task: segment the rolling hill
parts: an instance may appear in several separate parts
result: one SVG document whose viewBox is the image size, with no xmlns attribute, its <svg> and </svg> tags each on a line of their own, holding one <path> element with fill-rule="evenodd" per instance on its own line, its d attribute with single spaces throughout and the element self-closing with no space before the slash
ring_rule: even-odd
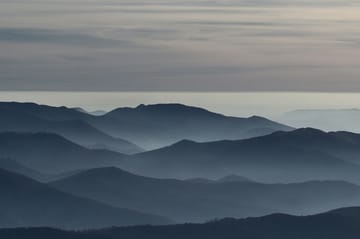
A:
<svg viewBox="0 0 360 239">
<path fill-rule="evenodd" d="M 188 139 L 200 141 L 209 141 L 227 139 L 239 139 L 268 134 L 280 130 L 289 130 L 293 128 L 256 116 L 246 118 L 230 117 L 208 111 L 204 109 L 178 104 L 139 105 L 135 108 L 118 108 L 101 116 L 95 116 L 73 108 L 48 106 L 31 103 L 0 102 L 0 114 L 7 116 L 0 121 L 0 131 L 2 130 L 1 125 L 13 131 L 41 131 L 57 133 L 85 146 L 105 147 L 109 149 L 124 153 L 137 153 L 143 150 L 138 145 L 144 148 L 152 149 L 169 145 L 183 139 Z M 126 140 L 136 143 L 135 145 Z M 16 119 L 16 123 L 11 121 Z"/>
<path fill-rule="evenodd" d="M 0 158 L 0 169 L 20 174 L 30 178 L 34 179 L 38 181 L 45 181 L 50 178 L 50 175 L 44 174 L 39 172 L 35 170 L 22 165 L 16 161 L 9 158 Z"/>
<path fill-rule="evenodd" d="M 66 238 L 73 239 L 115 239 L 119 238 L 134 239 L 147 239 L 151 238 L 162 239 L 181 239 L 185 238 L 190 239 L 236 239 L 240 238 L 257 239 L 342 239 L 357 239 L 360 233 L 360 208 L 356 207 L 350 208 L 343 208 L 316 215 L 306 216 L 294 216 L 283 214 L 274 214 L 258 218 L 236 219 L 224 219 L 202 224 L 190 224 L 159 226 L 139 226 L 114 228 L 81 232 L 73 232 L 47 228 L 11 229 L 6 229 L 0 230 L 0 237 L 5 238 L 16 238 L 39 239 L 51 238 L 58 239 Z"/>
<path fill-rule="evenodd" d="M 111 135 L 121 136 L 128 139 L 147 149 L 152 149 L 162 147 L 176 142 L 183 139 L 199 141 L 210 141 L 226 139 L 239 139 L 268 134 L 280 130 L 291 130 L 292 128 L 269 120 L 261 117 L 255 116 L 248 118 L 231 117 L 211 112 L 201 108 L 194 107 L 178 104 L 158 104 L 156 105 L 140 105 L 135 108 L 118 108 L 100 117 L 94 118 L 90 121 L 95 126 Z"/>
<path fill-rule="evenodd" d="M 313 129 L 308 128 L 285 132 L 276 132 L 269 135 L 240 140 L 229 141 L 231 140 L 200 143 L 188 140 L 184 140 L 167 147 L 134 155 L 122 166 L 128 170 L 143 175 L 159 177 L 191 178 L 195 177 L 216 178 L 226 176 L 230 174 L 238 174 L 262 182 L 295 182 L 311 180 L 348 180 L 352 182 L 360 182 L 359 166 L 356 161 L 360 155 L 359 144 L 360 135 L 344 132 L 337 132 L 327 133 Z"/>
<path fill-rule="evenodd" d="M 292 184 L 265 184 L 250 182 L 230 182 L 216 183 L 184 181 L 171 179 L 159 179 L 140 176 L 129 173 L 118 168 L 110 167 L 87 170 L 55 182 L 50 183 L 51 186 L 67 193 L 96 200 L 113 206 L 132 209 L 153 214 L 162 215 L 180 222 L 203 222 L 216 218 L 257 216 L 277 212 L 289 213 L 302 215 L 315 213 L 340 207 L 357 205 L 360 199 L 360 187 L 350 183 L 333 181 L 315 181 Z"/>
<path fill-rule="evenodd" d="M 55 174 L 81 169 L 85 169 L 97 167 L 111 166 L 118 165 L 124 155 L 114 152 L 103 150 L 91 150 L 71 142 L 64 138 L 55 134 L 43 133 L 20 133 L 6 132 L 4 133 L 0 133 L 0 158 L 10 158 L 29 168 L 39 171 L 40 173 Z"/>
<path fill-rule="evenodd" d="M 45 132 L 58 134 L 72 141 L 87 147 L 92 148 L 108 149 L 129 154 L 143 151 L 141 148 L 126 140 L 119 138 L 112 137 L 97 129 L 85 121 L 87 118 L 92 116 L 64 107 L 54 107 L 39 105 L 32 103 L 12 103 L 0 102 L 0 113 L 2 117 L 0 119 L 0 132 L 8 131 L 21 132 Z"/>
<path fill-rule="evenodd" d="M 115 208 L 95 201 L 74 196 L 59 191 L 52 188 L 45 184 L 43 184 L 26 177 L 0 169 L 0 186 L 1 190 L 0 205 L 0 227 L 33 227 L 44 226 L 73 229 L 98 228 L 119 225 L 150 224 L 165 224 L 171 221 L 161 217 L 142 213 L 126 209 Z"/>
</svg>

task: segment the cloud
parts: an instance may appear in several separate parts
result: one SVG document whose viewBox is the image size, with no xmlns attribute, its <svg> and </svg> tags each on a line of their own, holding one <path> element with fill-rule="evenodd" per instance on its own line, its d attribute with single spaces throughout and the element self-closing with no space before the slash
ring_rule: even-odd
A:
<svg viewBox="0 0 360 239">
<path fill-rule="evenodd" d="M 22 0 L 5 0 L 8 4 L 0 0 L 0 90 L 136 90 L 238 90 L 242 91 L 261 90 L 347 90 L 351 91 L 358 90 L 360 41 L 359 35 L 356 30 L 360 20 L 358 12 L 360 7 L 349 7 L 352 0 L 319 0 L 315 1 L 305 0 L 176 0 L 172 1 L 164 0 L 147 1 L 143 0 L 124 1 L 106 0 L 64 0 L 52 2 L 45 0 L 28 1 Z M 341 8 L 333 7 L 331 3 L 342 4 Z M 306 5 L 299 7 L 294 5 L 302 2 Z M 313 7 L 322 4 L 327 7 Z"/>
<path fill-rule="evenodd" d="M 281 24 L 273 22 L 269 22 L 253 21 L 186 21 L 182 22 L 179 22 L 183 24 L 198 25 L 217 25 L 224 26 L 228 25 L 229 26 L 269 26 L 286 25 L 283 23 Z"/>
<path fill-rule="evenodd" d="M 125 47 L 134 46 L 134 43 L 129 41 L 114 39 L 100 37 L 88 34 L 71 31 L 49 29 L 31 28 L 0 28 L 0 42 L 23 43 L 40 43 L 55 44 L 70 45 L 88 47 Z"/>
</svg>

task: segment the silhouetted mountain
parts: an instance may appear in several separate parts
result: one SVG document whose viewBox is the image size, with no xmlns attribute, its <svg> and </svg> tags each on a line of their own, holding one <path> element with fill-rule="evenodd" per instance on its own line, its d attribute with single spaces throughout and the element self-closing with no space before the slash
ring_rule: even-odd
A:
<svg viewBox="0 0 360 239">
<path fill-rule="evenodd" d="M 105 239 L 105 236 L 99 235 L 93 235 L 77 232 L 64 231 L 59 229 L 45 228 L 18 228 L 14 229 L 0 229 L 0 234 L 1 238 L 14 239 L 50 239 L 48 238 L 55 239 Z"/>
<path fill-rule="evenodd" d="M 213 180 L 205 178 L 189 178 L 184 180 L 185 181 L 195 183 L 217 183 L 217 181 L 215 180 Z"/>
<path fill-rule="evenodd" d="M 20 164 L 16 161 L 9 158 L 0 158 L 0 169 L 4 169 L 4 170 L 20 174 L 36 180 L 41 181 L 47 180 L 50 176 L 39 172 L 33 169 L 32 169 Z"/>
<path fill-rule="evenodd" d="M 25 113 L 29 115 L 35 116 L 43 119 L 60 121 L 84 119 L 88 116 L 82 112 L 69 108 L 63 106 L 61 107 L 56 107 L 45 105 L 41 105 L 34 103 L 29 103 L 9 102 L 0 102 L 0 110 L 7 110 L 12 112 Z"/>
<path fill-rule="evenodd" d="M 45 133 L 18 133 L 6 132 L 4 133 L 0 133 L 0 158 L 10 158 L 29 168 L 45 173 L 55 174 L 73 170 L 118 165 L 123 157 L 122 154 L 104 150 L 91 150 L 73 143 L 58 135 Z"/>
<path fill-rule="evenodd" d="M 62 173 L 52 174 L 40 173 L 40 172 L 33 169 L 25 166 L 14 160 L 9 158 L 0 158 L 0 169 L 4 169 L 4 170 L 16 173 L 30 178 L 40 182 L 48 182 L 58 180 L 75 175 L 76 174 L 81 172 L 83 170 L 79 170 L 67 171 Z"/>
<path fill-rule="evenodd" d="M 46 185 L 20 175 L 0 169 L 0 186 L 1 190 L 0 205 L 0 214 L 4 215 L 3 220 L 4 224 L 0 224 L 1 227 L 16 227 L 46 226 L 64 228 L 96 228 L 120 225 L 148 224 L 149 223 L 162 224 L 170 222 L 164 218 L 147 214 L 140 213 L 132 210 L 116 208 L 90 200 L 70 195 L 56 190 Z M 7 217 L 11 221 L 6 221 Z"/>
<path fill-rule="evenodd" d="M 234 174 L 230 174 L 232 175 L 225 176 L 221 178 L 220 178 L 216 181 L 221 182 L 249 182 L 253 181 L 249 179 L 249 178 L 241 176 Z"/>
<path fill-rule="evenodd" d="M 193 178 L 185 179 L 185 181 L 200 183 L 216 183 L 233 182 L 253 182 L 255 181 L 251 180 L 248 178 L 234 174 L 231 174 L 217 179 L 199 178 Z"/>
<path fill-rule="evenodd" d="M 0 230 L 0 238 L 6 238 L 48 239 L 49 238 L 58 239 L 62 238 L 77 239 L 84 239 L 84 237 L 91 239 L 115 239 L 119 238 L 134 239 L 148 239 L 152 238 L 161 239 L 220 239 L 237 239 L 241 238 L 252 239 L 342 239 L 358 239 L 360 232 L 360 210 L 357 206 L 353 208 L 344 208 L 320 214 L 309 216 L 294 216 L 283 214 L 275 214 L 258 218 L 236 219 L 229 218 L 210 222 L 203 224 L 190 224 L 159 226 L 140 226 L 113 228 L 108 229 L 79 232 L 66 232 L 48 228 L 20 229 L 6 229 Z"/>
<path fill-rule="evenodd" d="M 137 153 L 143 151 L 141 148 L 128 141 L 110 136 L 92 126 L 86 122 L 86 118 L 91 118 L 92 116 L 64 107 L 53 107 L 28 103 L 12 103 L 0 102 L 0 113 L 2 117 L 0 119 L 0 131 L 29 132 L 49 132 L 58 134 L 86 147 L 108 149 L 124 153 Z"/>
<path fill-rule="evenodd" d="M 268 142 L 274 141 L 280 143 L 297 146 L 309 150 L 314 150 L 324 152 L 328 154 L 350 162 L 356 163 L 360 163 L 360 134 L 356 134 L 354 133 L 341 131 L 335 132 L 324 132 L 320 130 L 311 128 L 303 128 L 290 132 L 277 132 L 266 138 Z"/>
<path fill-rule="evenodd" d="M 269 120 L 261 117 L 255 116 L 248 118 L 244 118 L 230 117 L 215 113 L 199 108 L 177 104 L 140 105 L 135 108 L 119 108 L 104 115 L 96 116 L 87 113 L 80 110 L 63 107 L 54 107 L 29 103 L 4 102 L 0 104 L 0 113 L 8 116 L 0 122 L 0 130 L 2 125 L 13 124 L 12 128 L 7 130 L 17 131 L 17 127 L 22 127 L 18 130 L 44 131 L 53 132 L 64 136 L 76 142 L 86 146 L 93 145 L 103 145 L 119 152 L 130 153 L 135 153 L 141 151 L 141 149 L 128 142 L 122 141 L 117 138 L 125 138 L 145 148 L 156 148 L 165 146 L 176 142 L 183 139 L 188 139 L 200 141 L 209 141 L 227 139 L 239 139 L 268 134 L 280 130 L 291 130 L 292 128 Z M 78 125 L 74 127 L 63 125 L 64 124 L 75 124 L 74 121 L 83 126 Z M 11 123 L 11 119 L 15 119 L 20 122 L 16 124 Z M 55 121 L 58 125 L 57 128 L 52 125 Z M 78 128 L 84 128 L 81 132 Z M 24 122 L 27 116 L 29 118 Z M 41 119 L 41 123 L 37 122 Z"/>
<path fill-rule="evenodd" d="M 353 182 L 360 182 L 360 166 L 344 160 L 354 161 L 358 158 L 351 159 L 350 155 L 360 156 L 359 146 L 360 136 L 346 132 L 328 133 L 313 129 L 300 129 L 289 132 L 276 132 L 269 135 L 248 139 L 232 141 L 222 141 L 199 143 L 187 140 L 183 140 L 171 146 L 135 155 L 131 157 L 123 167 L 128 170 L 139 174 L 160 177 L 191 178 L 195 177 L 216 178 L 232 174 L 238 174 L 262 182 L 292 182 L 312 180 L 349 180 Z"/>
<path fill-rule="evenodd" d="M 225 139 L 237 139 L 268 134 L 280 130 L 290 130 L 291 128 L 258 116 L 247 118 L 230 117 L 215 113 L 199 108 L 178 104 L 158 104 L 156 105 L 140 105 L 135 108 L 119 108 L 101 117 L 94 118 L 89 121 L 94 125 L 109 134 L 126 138 L 145 148 L 156 148 L 171 144 L 183 139 L 189 139 L 199 141 L 209 141 Z"/>
<path fill-rule="evenodd" d="M 308 110 L 297 110 L 286 113 L 277 118 L 278 120 L 287 124 L 291 125 L 295 127 L 311 127 L 320 129 L 328 131 L 348 131 L 360 133 L 360 124 L 359 126 L 360 118 L 360 109 L 310 109 Z"/>
<path fill-rule="evenodd" d="M 148 213 L 162 215 L 180 222 L 203 222 L 214 218 L 256 216 L 277 212 L 282 212 L 300 214 L 309 214 L 340 207 L 356 205 L 360 199 L 360 187 L 349 183 L 332 181 L 326 182 L 311 182 L 292 184 L 265 184 L 245 182 L 205 183 L 167 179 L 157 179 L 134 175 L 117 168 L 100 168 L 86 171 L 50 184 L 57 189 L 79 196 L 89 198 L 111 205 L 124 208 L 128 208 Z"/>
</svg>

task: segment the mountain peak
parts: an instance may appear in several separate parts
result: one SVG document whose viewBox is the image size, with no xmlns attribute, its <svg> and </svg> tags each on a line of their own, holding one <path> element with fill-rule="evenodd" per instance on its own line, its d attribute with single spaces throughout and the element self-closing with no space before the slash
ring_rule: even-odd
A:
<svg viewBox="0 0 360 239">
<path fill-rule="evenodd" d="M 137 109 L 141 109 L 147 107 L 147 105 L 143 104 L 139 104 L 139 105 L 134 108 Z"/>
<path fill-rule="evenodd" d="M 309 127 L 304 127 L 306 128 L 299 128 L 289 133 L 300 134 L 326 134 L 326 132 L 321 130 Z"/>
<path fill-rule="evenodd" d="M 89 169 L 73 176 L 71 177 L 87 177 L 92 179 L 101 178 L 117 178 L 122 177 L 120 178 L 129 177 L 135 177 L 138 175 L 135 175 L 129 172 L 123 170 L 117 167 L 100 167 L 102 168 L 97 168 Z"/>
<path fill-rule="evenodd" d="M 199 107 L 190 106 L 178 103 L 162 103 L 160 104 L 141 104 L 137 106 L 134 108 L 126 107 L 122 108 L 118 108 L 110 112 L 109 111 L 109 115 L 116 113 L 120 114 L 121 113 L 139 113 L 156 114 L 163 115 L 165 114 L 169 116 L 176 115 L 176 116 L 183 115 L 189 115 L 193 116 L 198 115 L 207 115 L 222 116 L 221 114 L 215 113 Z"/>
<path fill-rule="evenodd" d="M 334 214 L 343 216 L 348 217 L 358 217 L 360 214 L 360 207 L 347 207 L 345 208 L 340 208 L 332 210 L 326 213 L 327 214 Z"/>
<path fill-rule="evenodd" d="M 299 128 L 292 131 L 278 131 L 271 134 L 271 135 L 276 136 L 310 136 L 321 135 L 325 135 L 328 133 L 321 130 L 313 128 L 307 127 L 305 128 Z M 263 136 L 266 137 L 268 136 Z"/>
<path fill-rule="evenodd" d="M 231 174 L 229 175 L 228 175 L 218 179 L 217 181 L 222 182 L 250 182 L 252 181 L 248 178 L 235 174 Z"/>
<path fill-rule="evenodd" d="M 198 107 L 190 106 L 178 103 L 168 103 L 166 104 L 150 104 L 148 105 L 142 104 L 136 107 L 135 109 L 140 110 L 155 111 L 159 112 L 160 111 L 165 111 L 170 113 L 173 112 L 182 112 L 201 113 L 205 113 L 209 114 L 210 113 L 215 114 L 205 109 Z"/>
<path fill-rule="evenodd" d="M 179 146 L 186 146 L 198 143 L 198 142 L 186 139 L 182 139 L 184 140 L 181 140 L 177 142 L 170 146 L 176 146 L 174 145 Z"/>
<path fill-rule="evenodd" d="M 264 117 L 258 116 L 259 115 L 255 115 L 248 117 L 248 119 L 255 120 L 269 120 Z"/>
</svg>

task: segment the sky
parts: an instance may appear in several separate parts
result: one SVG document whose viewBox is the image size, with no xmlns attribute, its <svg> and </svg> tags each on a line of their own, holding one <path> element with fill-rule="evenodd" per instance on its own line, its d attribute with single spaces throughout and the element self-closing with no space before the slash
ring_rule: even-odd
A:
<svg viewBox="0 0 360 239">
<path fill-rule="evenodd" d="M 360 2 L 352 0 L 171 0 L 0 0 L 0 90 L 5 91 L 204 91 L 238 91 L 242 92 L 263 91 L 336 92 L 360 92 Z"/>
</svg>

